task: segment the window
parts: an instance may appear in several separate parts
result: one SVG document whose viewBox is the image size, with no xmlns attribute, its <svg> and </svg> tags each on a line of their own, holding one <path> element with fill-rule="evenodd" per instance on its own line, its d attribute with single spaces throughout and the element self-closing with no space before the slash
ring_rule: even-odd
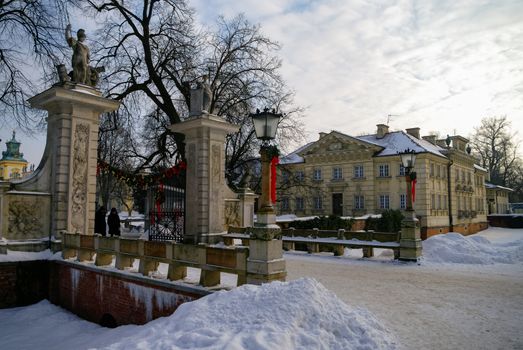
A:
<svg viewBox="0 0 523 350">
<path fill-rule="evenodd" d="M 436 199 L 435 194 L 432 194 L 431 197 L 431 209 L 434 209 L 432 210 L 436 209 Z"/>
<path fill-rule="evenodd" d="M 404 164 L 399 164 L 399 176 L 405 176 L 405 169 L 403 165 Z"/>
<path fill-rule="evenodd" d="M 437 207 L 440 211 L 442 208 L 442 200 L 441 195 L 438 195 L 437 198 Z"/>
<path fill-rule="evenodd" d="M 281 209 L 282 210 L 288 210 L 290 209 L 289 204 L 289 198 L 287 197 L 283 197 L 281 200 L 281 205 L 280 203 Z"/>
<path fill-rule="evenodd" d="M 390 202 L 389 195 L 380 195 L 379 198 L 379 208 L 382 209 L 389 209 L 390 207 Z"/>
<path fill-rule="evenodd" d="M 364 196 L 362 195 L 355 195 L 354 198 L 354 208 L 357 209 L 364 209 Z"/>
<path fill-rule="evenodd" d="M 322 174 L 321 169 L 314 169 L 313 172 L 313 179 L 316 180 L 321 180 L 322 178 Z"/>
<path fill-rule="evenodd" d="M 282 174 L 282 182 L 284 183 L 288 183 L 289 181 L 289 173 L 287 171 L 283 171 Z"/>
<path fill-rule="evenodd" d="M 314 197 L 314 209 L 318 210 L 323 208 L 322 203 L 322 197 L 320 196 L 316 197 Z"/>
<path fill-rule="evenodd" d="M 447 210 L 448 207 L 446 206 L 448 206 L 447 195 L 444 195 L 443 198 L 443 209 Z"/>
<path fill-rule="evenodd" d="M 471 178 L 471 173 L 469 172 L 467 173 L 468 177 L 468 182 L 470 185 L 472 181 Z"/>
<path fill-rule="evenodd" d="M 363 178 L 364 176 L 364 170 L 363 165 L 358 165 L 354 166 L 354 177 L 357 178 Z"/>
<path fill-rule="evenodd" d="M 437 165 L 437 177 L 440 178 L 442 177 L 442 169 L 440 168 L 443 168 L 439 165 Z"/>
<path fill-rule="evenodd" d="M 400 209 L 406 209 L 406 194 L 400 194 Z"/>
<path fill-rule="evenodd" d="M 332 179 L 335 180 L 341 180 L 343 178 L 342 169 L 341 167 L 336 167 L 332 169 Z"/>
<path fill-rule="evenodd" d="M 458 182 L 460 181 L 459 171 L 460 170 L 456 169 L 455 174 L 455 179 L 456 177 L 455 181 Z"/>
<path fill-rule="evenodd" d="M 389 177 L 389 165 L 387 164 L 383 164 L 379 165 L 379 177 Z"/>
<path fill-rule="evenodd" d="M 435 173 L 434 169 L 435 167 L 434 163 L 430 163 L 430 176 L 433 177 L 434 177 Z"/>
<path fill-rule="evenodd" d="M 458 210 L 461 210 L 461 201 L 459 196 L 457 196 L 457 206 Z"/>
<path fill-rule="evenodd" d="M 304 210 L 304 198 L 302 197 L 296 197 L 295 201 L 296 203 L 295 208 L 296 206 L 296 210 Z"/>
<path fill-rule="evenodd" d="M 295 173 L 295 177 L 297 181 L 302 182 L 304 179 L 304 172 L 302 171 L 296 171 Z"/>
</svg>

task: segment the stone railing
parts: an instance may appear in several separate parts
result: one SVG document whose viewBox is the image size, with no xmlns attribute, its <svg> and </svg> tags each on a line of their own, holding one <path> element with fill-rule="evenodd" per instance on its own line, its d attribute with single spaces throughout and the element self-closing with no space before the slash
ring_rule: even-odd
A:
<svg viewBox="0 0 523 350">
<path fill-rule="evenodd" d="M 247 264 L 249 252 L 249 248 L 240 246 L 224 247 L 201 244 L 197 245 L 191 245 L 168 242 L 155 242 L 136 239 L 117 238 L 65 233 L 62 242 L 62 255 L 64 259 L 76 257 L 78 261 L 90 261 L 94 259 L 96 266 L 110 266 L 115 258 L 115 268 L 122 270 L 131 267 L 135 259 L 139 259 L 139 273 L 147 276 L 158 269 L 159 263 L 165 263 L 169 265 L 167 279 L 172 280 L 179 280 L 187 277 L 187 267 L 201 268 L 200 285 L 208 287 L 220 284 L 220 272 L 230 273 L 238 276 L 237 285 L 247 284 Z"/>
</svg>

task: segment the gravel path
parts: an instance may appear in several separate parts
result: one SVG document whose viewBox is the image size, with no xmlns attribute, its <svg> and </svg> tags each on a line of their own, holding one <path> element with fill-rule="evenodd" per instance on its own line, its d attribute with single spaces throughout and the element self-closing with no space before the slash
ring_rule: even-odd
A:
<svg viewBox="0 0 523 350">
<path fill-rule="evenodd" d="M 399 343 L 406 349 L 523 349 L 523 269 L 521 265 L 468 266 L 420 266 L 412 264 L 372 261 L 361 262 L 357 260 L 286 253 L 288 274 L 287 281 L 307 276 L 315 278 L 349 305 L 368 308 L 387 327 L 396 334 Z"/>
</svg>

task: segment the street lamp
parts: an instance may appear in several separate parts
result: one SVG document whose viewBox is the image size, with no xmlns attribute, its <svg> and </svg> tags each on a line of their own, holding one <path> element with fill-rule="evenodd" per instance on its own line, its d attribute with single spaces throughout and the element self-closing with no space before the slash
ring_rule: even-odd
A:
<svg viewBox="0 0 523 350">
<path fill-rule="evenodd" d="M 257 138 L 261 140 L 266 143 L 275 138 L 278 124 L 280 119 L 282 115 L 277 113 L 276 113 L 274 109 L 270 112 L 268 108 L 265 108 L 262 113 L 258 108 L 255 114 L 251 114 Z"/>
<path fill-rule="evenodd" d="M 399 153 L 401 160 L 401 162 L 405 170 L 405 176 L 407 188 L 407 199 L 405 215 L 402 221 L 402 227 L 400 237 L 399 259 L 409 261 L 417 261 L 421 255 L 422 249 L 420 234 L 419 222 L 415 214 L 412 204 L 412 186 L 416 179 L 416 172 L 412 171 L 415 165 L 416 158 L 416 154 L 414 150 L 407 149 L 404 151 Z"/>
<path fill-rule="evenodd" d="M 277 113 L 274 109 L 271 111 L 266 107 L 262 112 L 258 108 L 255 114 L 251 114 L 257 138 L 261 140 L 262 144 L 260 148 L 262 171 L 261 175 L 262 191 L 259 203 L 260 207 L 258 211 L 258 224 L 267 225 L 275 224 L 275 217 L 274 210 L 270 196 L 271 186 L 271 171 L 270 164 L 272 159 L 274 147 L 270 145 L 270 141 L 275 138 L 278 124 L 282 114 Z"/>
<path fill-rule="evenodd" d="M 405 175 L 407 187 L 407 197 L 406 210 L 413 212 L 412 201 L 412 183 L 416 178 L 416 173 L 412 171 L 414 167 L 416 159 L 416 154 L 413 150 L 407 149 L 400 153 L 401 162 L 405 170 Z"/>
</svg>

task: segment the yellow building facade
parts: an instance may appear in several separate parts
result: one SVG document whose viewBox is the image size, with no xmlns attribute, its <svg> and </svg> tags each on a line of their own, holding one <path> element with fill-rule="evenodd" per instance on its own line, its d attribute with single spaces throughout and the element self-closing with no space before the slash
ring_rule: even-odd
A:
<svg viewBox="0 0 523 350">
<path fill-rule="evenodd" d="M 419 127 L 390 133 L 387 125 L 379 124 L 376 134 L 353 137 L 340 132 L 320 133 L 319 139 L 304 146 L 280 160 L 277 210 L 279 215 L 294 214 L 298 216 L 331 215 L 358 217 L 370 214 L 378 214 L 387 209 L 406 209 L 406 181 L 399 153 L 409 149 L 418 153 L 414 170 L 417 174 L 414 208 L 421 224 L 422 237 L 426 238 L 432 235 L 452 231 L 468 234 L 487 228 L 485 180 L 488 171 L 476 165 L 477 160 L 472 156 L 467 146 L 468 140 L 457 135 L 444 140 L 437 140 L 432 136 L 419 137 Z"/>
<path fill-rule="evenodd" d="M 16 135 L 14 131 L 13 132 L 12 138 L 10 141 L 6 142 L 7 150 L 2 152 L 2 157 L 0 160 L 0 180 L 7 181 L 13 179 L 20 179 L 24 177 L 28 172 L 28 163 L 23 157 L 23 153 L 20 153 L 20 147 L 21 143 L 17 141 L 15 137 Z"/>
</svg>

